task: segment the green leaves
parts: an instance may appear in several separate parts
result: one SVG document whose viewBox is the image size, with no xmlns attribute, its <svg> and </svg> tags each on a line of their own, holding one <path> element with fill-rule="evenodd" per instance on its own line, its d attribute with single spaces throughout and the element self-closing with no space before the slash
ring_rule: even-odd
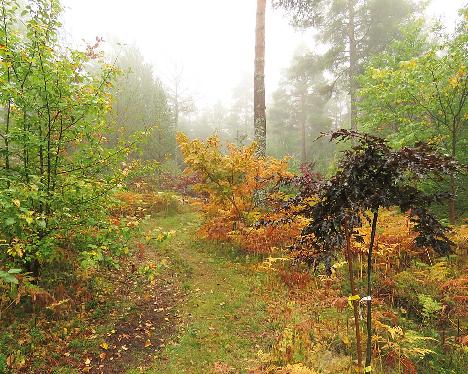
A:
<svg viewBox="0 0 468 374">
<path fill-rule="evenodd" d="M 136 135 L 129 140 L 125 139 L 116 149 L 110 148 L 106 137 L 110 130 L 106 120 L 110 104 L 111 81 L 115 78 L 117 71 L 115 67 L 104 62 L 99 51 L 100 40 L 83 51 L 71 50 L 59 44 L 60 15 L 61 9 L 59 0 L 33 0 L 26 2 L 7 1 L 0 9 L 2 26 L 0 30 L 0 107 L 5 109 L 0 129 L 0 240 L 8 244 L 1 247 L 0 261 L 11 261 L 26 264 L 39 259 L 41 263 L 53 260 L 57 253 L 57 244 L 65 240 L 76 240 L 77 232 L 103 221 L 109 204 L 108 194 L 128 176 L 121 172 L 121 163 L 134 148 L 139 139 Z M 17 32 L 18 18 L 24 26 L 21 32 Z"/>
<path fill-rule="evenodd" d="M 13 284 L 18 284 L 19 282 L 15 275 L 21 273 L 22 270 L 20 269 L 11 269 L 7 272 L 0 270 L 0 280 L 6 283 Z"/>
<path fill-rule="evenodd" d="M 461 24 L 456 35 L 445 35 L 431 45 L 428 36 L 420 31 L 422 26 L 418 23 L 408 26 L 414 33 L 405 33 L 407 39 L 393 43 L 389 51 L 375 57 L 361 78 L 360 105 L 360 120 L 364 129 L 388 138 L 392 145 L 399 147 L 407 145 L 413 145 L 420 140 L 432 143 L 445 152 L 455 156 L 461 161 L 467 161 L 464 149 L 466 145 L 466 126 L 463 126 L 468 108 L 467 101 L 468 91 L 466 67 L 468 63 L 468 39 L 465 20 Z"/>
</svg>

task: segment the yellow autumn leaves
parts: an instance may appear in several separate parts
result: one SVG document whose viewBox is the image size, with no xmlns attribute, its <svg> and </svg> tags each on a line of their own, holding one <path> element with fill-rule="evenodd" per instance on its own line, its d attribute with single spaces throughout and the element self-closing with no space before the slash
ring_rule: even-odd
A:
<svg viewBox="0 0 468 374">
<path fill-rule="evenodd" d="M 246 251 L 257 253 L 269 253 L 276 247 L 290 244 L 291 239 L 297 235 L 302 226 L 298 220 L 290 221 L 286 224 L 260 224 L 260 222 L 279 222 L 285 217 L 286 211 L 277 212 L 267 208 L 272 206 L 271 200 L 278 202 L 287 200 L 287 196 L 279 192 L 281 182 L 290 180 L 293 176 L 288 170 L 288 158 L 279 160 L 269 157 L 257 157 L 255 143 L 242 147 L 231 144 L 222 145 L 217 136 L 212 136 L 204 141 L 196 139 L 191 141 L 185 134 L 179 133 L 177 139 L 187 167 L 186 173 L 198 175 L 200 182 L 195 185 L 195 189 L 203 199 L 199 199 L 196 204 L 204 216 L 204 222 L 199 232 L 202 237 L 217 240 L 229 241 L 241 246 Z M 269 204 L 263 204 L 268 200 Z"/>
<path fill-rule="evenodd" d="M 184 133 L 178 133 L 177 140 L 189 172 L 200 174 L 204 181 L 196 186 L 198 192 L 210 195 L 209 203 L 202 206 L 203 211 L 214 213 L 223 210 L 228 214 L 234 215 L 241 219 L 255 208 L 254 193 L 277 183 L 283 178 L 288 178 L 292 176 L 288 169 L 288 159 L 279 160 L 268 157 L 259 159 L 255 155 L 256 147 L 255 143 L 245 147 L 238 147 L 232 144 L 226 144 L 225 153 L 222 153 L 220 139 L 216 136 L 211 136 L 205 141 L 197 140 L 190 140 Z"/>
</svg>

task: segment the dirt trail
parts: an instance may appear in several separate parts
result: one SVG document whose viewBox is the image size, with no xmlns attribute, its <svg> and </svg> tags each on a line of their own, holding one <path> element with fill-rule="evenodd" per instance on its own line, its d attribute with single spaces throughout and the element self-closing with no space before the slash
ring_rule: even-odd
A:
<svg viewBox="0 0 468 374">
<path fill-rule="evenodd" d="M 253 269 L 257 263 L 228 245 L 196 240 L 196 232 L 199 218 L 193 214 L 184 214 L 162 223 L 177 228 L 177 233 L 173 242 L 167 245 L 166 249 L 185 295 L 182 302 L 178 307 L 180 314 L 177 338 L 165 348 L 148 373 L 174 374 L 184 373 L 223 372 L 244 373 L 256 365 L 256 357 L 259 349 L 267 350 L 272 340 L 273 330 L 264 297 L 265 275 Z"/>
<path fill-rule="evenodd" d="M 144 368 L 153 361 L 155 352 L 164 347 L 165 343 L 175 332 L 177 316 L 176 309 L 178 292 L 174 290 L 174 285 L 167 281 L 160 281 L 145 290 L 146 297 L 138 296 L 133 309 L 127 312 L 123 312 L 122 318 L 116 325 L 105 341 L 105 348 L 95 360 L 98 364 L 90 369 L 88 373 L 100 373 L 104 374 L 121 373 L 132 367 Z M 126 295 L 131 298 L 133 293 Z"/>
<path fill-rule="evenodd" d="M 266 275 L 254 270 L 255 261 L 250 262 L 247 257 L 228 245 L 196 240 L 196 233 L 200 218 L 194 213 L 185 213 L 172 216 L 157 218 L 150 225 L 166 230 L 176 230 L 175 238 L 146 249 L 141 263 L 128 264 L 129 268 L 121 273 L 119 280 L 120 293 L 134 302 L 133 309 L 121 312 L 122 317 L 106 340 L 108 347 L 92 358 L 90 373 L 142 373 L 172 374 L 227 373 L 246 373 L 257 364 L 256 356 L 259 349 L 267 350 L 272 340 L 273 330 L 262 291 Z M 154 284 L 148 284 L 141 290 L 132 282 L 131 270 L 146 262 L 167 263 L 167 268 L 158 275 Z"/>
</svg>

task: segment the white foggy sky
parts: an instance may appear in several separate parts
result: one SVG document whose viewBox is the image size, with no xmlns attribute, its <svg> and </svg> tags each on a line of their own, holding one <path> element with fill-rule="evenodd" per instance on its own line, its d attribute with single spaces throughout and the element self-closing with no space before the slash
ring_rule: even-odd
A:
<svg viewBox="0 0 468 374">
<path fill-rule="evenodd" d="M 69 39 L 78 43 L 82 39 L 92 42 L 97 35 L 109 40 L 118 39 L 123 42 L 137 45 L 147 61 L 153 65 L 156 75 L 163 79 L 169 76 L 174 63 L 183 65 L 186 84 L 194 94 L 198 107 L 219 101 L 226 102 L 230 99 L 232 90 L 242 79 L 244 75 L 253 72 L 255 19 L 256 0 L 62 0 L 65 7 L 64 25 Z M 267 13 L 266 58 L 266 87 L 268 96 L 277 86 L 282 70 L 287 67 L 296 48 L 302 44 L 313 45 L 313 36 L 311 31 L 305 32 L 294 30 L 288 23 L 288 19 L 279 12 L 268 9 Z M 464 4 L 466 0 L 434 0 L 428 11 L 430 15 L 440 18 L 448 25 L 453 25 L 457 10 Z"/>
</svg>

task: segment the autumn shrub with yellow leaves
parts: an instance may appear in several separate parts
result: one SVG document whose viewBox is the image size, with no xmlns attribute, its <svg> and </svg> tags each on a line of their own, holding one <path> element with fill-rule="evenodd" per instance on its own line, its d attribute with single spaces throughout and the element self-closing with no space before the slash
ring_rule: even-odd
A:
<svg viewBox="0 0 468 374">
<path fill-rule="evenodd" d="M 300 218 L 284 224 L 279 223 L 283 214 L 271 208 L 270 200 L 276 192 L 282 181 L 289 179 L 293 176 L 288 170 L 288 159 L 278 160 L 270 157 L 260 158 L 256 156 L 256 143 L 243 147 L 238 147 L 232 144 L 227 144 L 223 153 L 223 146 L 217 136 L 211 136 L 205 141 L 196 139 L 191 141 L 185 134 L 178 133 L 177 140 L 187 166 L 186 173 L 196 173 L 201 180 L 195 185 L 195 190 L 203 197 L 194 203 L 202 214 L 204 221 L 199 234 L 205 238 L 217 240 L 234 242 L 249 252 L 258 253 L 268 253 L 273 251 L 275 247 L 279 247 L 289 244 L 299 233 L 303 223 Z"/>
</svg>

